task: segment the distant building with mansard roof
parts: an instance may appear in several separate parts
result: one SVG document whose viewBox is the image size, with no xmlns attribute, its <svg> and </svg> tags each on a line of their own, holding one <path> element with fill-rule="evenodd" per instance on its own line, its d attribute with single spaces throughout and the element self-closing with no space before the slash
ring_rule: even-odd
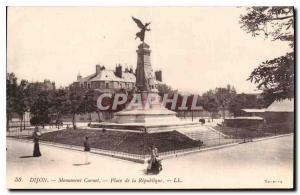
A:
<svg viewBox="0 0 300 195">
<path fill-rule="evenodd" d="M 135 85 L 136 79 L 135 73 L 132 68 L 125 68 L 125 70 L 122 69 L 122 65 L 118 64 L 115 69 L 116 70 L 110 70 L 105 68 L 105 66 L 97 65 L 96 64 L 96 69 L 95 73 L 92 74 L 85 77 L 83 77 L 79 74 L 77 77 L 77 80 L 73 82 L 73 85 L 77 87 L 88 89 L 92 89 L 99 90 L 103 92 L 112 92 L 116 90 L 123 89 L 130 90 L 134 89 Z M 156 85 L 162 82 L 162 72 L 160 71 L 156 71 L 155 74 L 155 81 Z"/>
</svg>

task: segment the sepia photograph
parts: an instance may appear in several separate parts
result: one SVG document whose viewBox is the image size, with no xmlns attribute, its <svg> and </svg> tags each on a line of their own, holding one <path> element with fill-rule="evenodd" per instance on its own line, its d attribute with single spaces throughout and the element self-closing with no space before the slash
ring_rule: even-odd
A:
<svg viewBox="0 0 300 195">
<path fill-rule="evenodd" d="M 6 139 L 6 173 L 6 189 L 196 189 L 200 190 L 253 189 L 295 190 L 295 88 L 295 35 L 295 10 L 293 6 L 280 6 L 174 7 L 128 6 L 124 7 L 86 6 L 6 6 Z"/>
</svg>

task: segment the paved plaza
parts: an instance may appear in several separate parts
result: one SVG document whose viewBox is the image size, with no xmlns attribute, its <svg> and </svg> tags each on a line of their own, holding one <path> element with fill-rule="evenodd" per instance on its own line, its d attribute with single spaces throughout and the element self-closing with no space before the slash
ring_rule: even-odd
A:
<svg viewBox="0 0 300 195">
<path fill-rule="evenodd" d="M 189 188 L 192 186 L 199 188 L 277 188 L 292 187 L 293 175 L 293 135 L 237 145 L 232 147 L 196 153 L 180 157 L 163 160 L 163 171 L 158 175 L 146 175 L 145 172 L 147 165 L 119 159 L 93 154 L 89 155 L 90 164 L 84 164 L 84 152 L 77 151 L 49 146 L 41 145 L 42 158 L 32 158 L 33 143 L 11 139 L 7 139 L 7 187 L 13 186 L 19 188 L 118 188 L 164 188 L 172 186 L 172 188 Z"/>
</svg>

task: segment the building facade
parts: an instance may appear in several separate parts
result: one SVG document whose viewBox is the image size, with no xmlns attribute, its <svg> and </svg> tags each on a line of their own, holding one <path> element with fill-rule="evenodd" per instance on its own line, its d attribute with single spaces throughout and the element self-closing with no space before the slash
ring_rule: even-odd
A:
<svg viewBox="0 0 300 195">
<path fill-rule="evenodd" d="M 123 89 L 127 91 L 136 90 L 136 72 L 131 68 L 127 68 L 123 69 L 122 65 L 117 64 L 114 70 L 106 69 L 105 66 L 97 65 L 94 73 L 83 78 L 79 73 L 77 77 L 77 80 L 72 83 L 73 86 L 86 89 L 92 89 L 98 92 L 103 93 L 113 93 Z M 81 122 L 98 122 L 104 120 L 110 120 L 113 116 L 113 112 L 94 112 L 86 114 L 76 115 L 76 121 Z M 155 77 L 154 81 L 156 88 L 162 81 L 162 71 L 155 71 Z M 64 116 L 62 120 L 65 122 L 70 122 L 72 118 L 71 116 Z"/>
<path fill-rule="evenodd" d="M 113 92 L 120 89 L 131 90 L 135 89 L 136 78 L 135 73 L 132 68 L 125 68 L 125 70 L 123 70 L 122 65 L 118 64 L 117 66 L 116 64 L 115 70 L 110 70 L 105 68 L 105 66 L 97 65 L 96 64 L 96 68 L 95 73 L 94 73 L 83 78 L 80 74 L 77 76 L 77 80 L 73 82 L 73 85 L 77 87 L 88 89 L 92 89 L 99 90 L 102 92 Z M 155 81 L 155 85 L 158 85 L 162 80 L 162 72 L 160 71 L 156 71 L 155 73 L 156 77 Z"/>
</svg>

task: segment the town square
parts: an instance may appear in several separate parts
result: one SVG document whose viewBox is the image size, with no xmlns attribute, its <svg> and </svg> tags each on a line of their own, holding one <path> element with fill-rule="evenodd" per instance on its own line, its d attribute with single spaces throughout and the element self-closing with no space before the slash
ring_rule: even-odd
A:
<svg viewBox="0 0 300 195">
<path fill-rule="evenodd" d="M 7 8 L 7 56 L 6 93 L 6 150 L 7 188 L 12 189 L 294 189 L 294 145 L 295 141 L 294 102 L 294 7 L 287 7 L 89 7 L 16 7 Z"/>
</svg>

